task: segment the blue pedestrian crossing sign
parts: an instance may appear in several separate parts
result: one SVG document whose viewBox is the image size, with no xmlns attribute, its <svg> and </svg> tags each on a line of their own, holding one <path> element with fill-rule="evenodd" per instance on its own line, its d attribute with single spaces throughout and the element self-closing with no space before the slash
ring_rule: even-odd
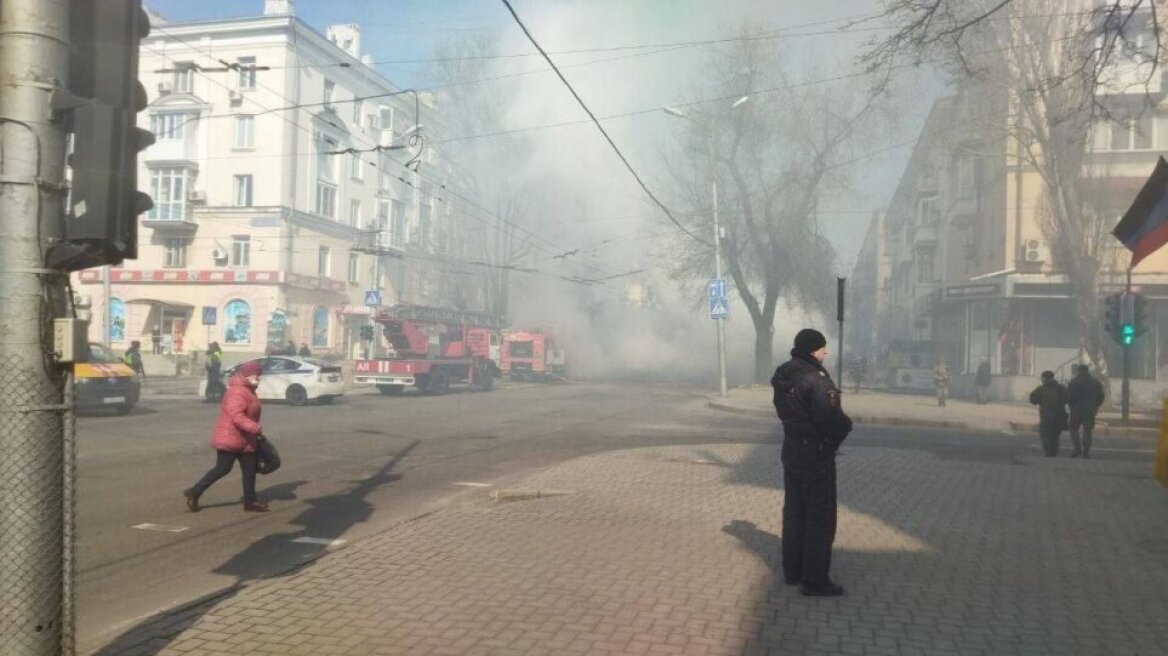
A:
<svg viewBox="0 0 1168 656">
<path fill-rule="evenodd" d="M 708 294 L 710 315 L 711 319 L 723 319 L 728 317 L 729 311 L 729 300 L 727 294 L 726 283 L 725 279 L 710 279 L 708 287 Z"/>
<path fill-rule="evenodd" d="M 217 324 L 217 306 L 202 306 L 202 324 L 206 326 L 212 326 Z"/>
<path fill-rule="evenodd" d="M 379 290 L 366 290 L 364 294 L 364 305 L 372 307 L 380 307 L 382 303 L 382 292 Z"/>
</svg>

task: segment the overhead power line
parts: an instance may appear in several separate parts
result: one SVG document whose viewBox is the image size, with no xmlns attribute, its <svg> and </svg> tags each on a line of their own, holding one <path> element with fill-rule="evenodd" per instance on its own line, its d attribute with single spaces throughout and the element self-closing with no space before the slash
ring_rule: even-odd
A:
<svg viewBox="0 0 1168 656">
<path fill-rule="evenodd" d="M 501 0 L 528 39 L 549 64 L 580 105 L 588 115 L 609 144 L 648 196 L 660 207 L 670 220 L 683 232 L 699 243 L 712 247 L 710 243 L 698 237 L 677 220 L 666 206 L 654 195 L 593 113 L 560 71 L 555 64 L 535 39 L 514 10 L 509 0 Z"/>
</svg>

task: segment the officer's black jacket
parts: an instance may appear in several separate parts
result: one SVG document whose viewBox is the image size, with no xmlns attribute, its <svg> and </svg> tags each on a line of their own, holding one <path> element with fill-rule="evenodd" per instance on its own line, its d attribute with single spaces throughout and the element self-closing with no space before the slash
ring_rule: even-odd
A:
<svg viewBox="0 0 1168 656">
<path fill-rule="evenodd" d="M 840 404 L 840 393 L 823 366 L 810 355 L 792 351 L 792 359 L 777 368 L 771 382 L 774 389 L 774 405 L 784 428 L 784 434 L 789 439 L 797 439 L 816 444 L 828 453 L 834 453 L 847 436 L 852 427 L 852 421 L 843 411 Z"/>
</svg>

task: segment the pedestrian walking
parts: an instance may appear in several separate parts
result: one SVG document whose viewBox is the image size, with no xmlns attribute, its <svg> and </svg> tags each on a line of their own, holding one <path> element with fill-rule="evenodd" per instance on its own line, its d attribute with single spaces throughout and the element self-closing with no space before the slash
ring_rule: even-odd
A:
<svg viewBox="0 0 1168 656">
<path fill-rule="evenodd" d="M 312 353 L 309 347 L 306 343 L 302 343 L 298 352 L 296 353 L 301 357 L 311 357 Z"/>
<path fill-rule="evenodd" d="M 837 520 L 836 455 L 838 449 L 851 430 L 852 422 L 842 409 L 840 392 L 822 364 L 828 355 L 826 337 L 815 329 L 803 329 L 796 336 L 790 360 L 777 368 L 771 381 L 774 391 L 774 405 L 783 426 L 784 436 L 781 452 L 784 482 L 784 500 L 782 514 L 782 564 L 785 582 L 789 585 L 800 585 L 800 593 L 809 596 L 839 596 L 844 594 L 844 588 L 830 580 L 829 573 Z"/>
<path fill-rule="evenodd" d="M 938 406 L 945 407 L 949 393 L 950 378 L 947 366 L 944 360 L 942 359 L 937 362 L 933 373 L 934 381 L 938 402 Z"/>
<path fill-rule="evenodd" d="M 222 351 L 218 342 L 211 342 L 208 348 L 205 366 L 206 375 L 205 396 L 205 402 L 215 402 L 222 399 L 224 392 L 224 386 L 222 382 Z"/>
<path fill-rule="evenodd" d="M 987 356 L 980 363 L 975 375 L 975 383 L 977 390 L 977 404 L 988 404 L 988 389 L 991 383 L 992 378 L 990 361 Z"/>
<path fill-rule="evenodd" d="M 1030 395 L 1030 403 L 1039 407 L 1039 430 L 1040 438 L 1046 457 L 1057 457 L 1062 430 L 1067 428 L 1068 421 L 1066 405 L 1067 401 L 1066 389 L 1055 380 L 1054 373 L 1050 370 L 1041 372 L 1041 383 Z"/>
<path fill-rule="evenodd" d="M 235 462 L 239 462 L 242 474 L 243 494 L 243 510 L 249 512 L 266 512 L 269 505 L 258 500 L 255 489 L 258 440 L 262 440 L 261 405 L 255 390 L 263 371 L 259 361 L 250 361 L 243 364 L 229 382 L 221 404 L 220 414 L 212 434 L 212 445 L 216 451 L 216 463 L 195 485 L 183 492 L 189 511 L 196 512 L 200 511 L 199 498 L 213 483 L 229 474 Z"/>
<path fill-rule="evenodd" d="M 129 348 L 125 353 L 123 360 L 125 364 L 131 368 L 143 383 L 146 377 L 144 371 L 144 366 L 140 351 L 141 347 L 141 343 L 137 340 L 132 340 Z"/>
<path fill-rule="evenodd" d="M 1078 365 L 1076 369 L 1076 373 L 1067 387 L 1066 393 L 1069 410 L 1069 427 L 1073 451 L 1071 457 L 1089 458 L 1096 415 L 1105 398 L 1104 390 L 1100 381 L 1091 376 L 1088 365 Z M 1080 430 L 1083 438 L 1080 442 Z"/>
<path fill-rule="evenodd" d="M 152 345 L 153 349 L 152 350 L 153 354 L 157 355 L 162 353 L 161 347 L 162 339 L 162 332 L 160 327 L 156 325 L 152 331 L 151 336 Z"/>
<path fill-rule="evenodd" d="M 293 340 L 290 339 L 287 344 L 282 353 L 282 355 L 295 356 L 297 353 L 297 348 Z"/>
</svg>

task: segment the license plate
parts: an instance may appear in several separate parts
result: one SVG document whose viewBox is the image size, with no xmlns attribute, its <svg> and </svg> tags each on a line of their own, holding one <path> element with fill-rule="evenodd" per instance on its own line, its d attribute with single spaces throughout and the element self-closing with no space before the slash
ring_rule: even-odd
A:
<svg viewBox="0 0 1168 656">
<path fill-rule="evenodd" d="M 103 399 L 103 404 L 120 404 L 126 402 L 126 397 L 108 397 Z"/>
</svg>

